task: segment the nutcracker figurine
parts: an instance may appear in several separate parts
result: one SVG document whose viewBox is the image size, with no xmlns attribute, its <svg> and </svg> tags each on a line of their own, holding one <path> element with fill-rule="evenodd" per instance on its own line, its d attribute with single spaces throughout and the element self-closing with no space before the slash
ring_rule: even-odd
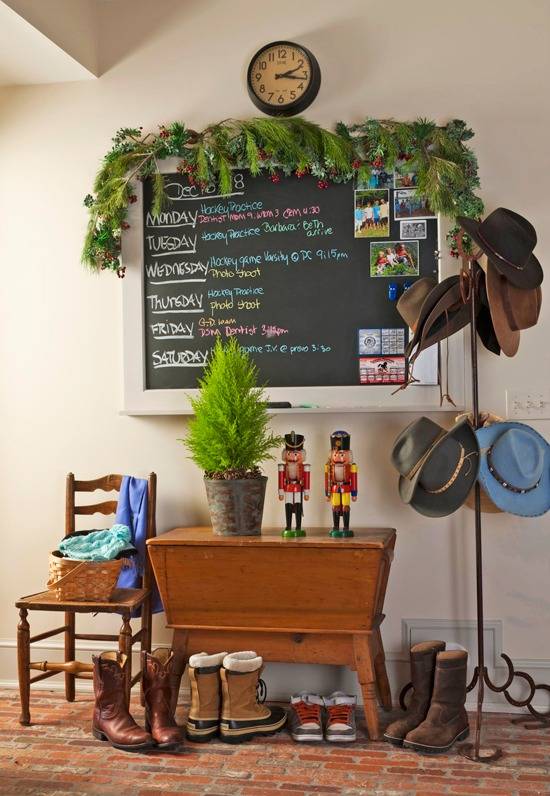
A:
<svg viewBox="0 0 550 796">
<path fill-rule="evenodd" d="M 331 537 L 352 537 L 354 532 L 349 529 L 350 519 L 350 499 L 355 502 L 357 498 L 357 466 L 353 461 L 353 456 L 350 447 L 350 434 L 342 430 L 333 432 L 330 438 L 331 442 L 331 452 L 325 467 L 325 492 L 327 500 L 332 503 L 333 523 L 333 528 L 330 532 Z M 343 529 L 339 530 L 341 516 L 343 520 Z"/>
<path fill-rule="evenodd" d="M 306 452 L 304 448 L 304 436 L 293 432 L 285 435 L 285 448 L 282 452 L 283 463 L 278 464 L 278 478 L 279 500 L 285 500 L 286 527 L 281 536 L 289 538 L 306 536 L 306 532 L 301 529 L 301 524 L 303 513 L 303 500 L 309 500 L 310 480 L 310 465 L 304 463 Z M 295 530 L 292 529 L 292 518 L 295 514 Z"/>
</svg>

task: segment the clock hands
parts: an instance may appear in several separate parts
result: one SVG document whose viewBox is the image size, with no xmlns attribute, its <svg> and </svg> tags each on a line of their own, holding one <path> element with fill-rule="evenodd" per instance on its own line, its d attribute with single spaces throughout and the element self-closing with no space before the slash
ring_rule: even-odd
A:
<svg viewBox="0 0 550 796">
<path fill-rule="evenodd" d="M 292 73 L 296 71 L 301 68 L 300 66 L 282 73 L 275 74 L 275 79 L 284 78 L 296 79 L 301 80 L 305 80 L 307 76 L 297 76 Z"/>
</svg>

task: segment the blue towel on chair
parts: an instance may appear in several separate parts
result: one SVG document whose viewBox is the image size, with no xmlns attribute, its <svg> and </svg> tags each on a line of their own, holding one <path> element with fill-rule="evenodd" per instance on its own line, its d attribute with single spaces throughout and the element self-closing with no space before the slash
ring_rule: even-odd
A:
<svg viewBox="0 0 550 796">
<path fill-rule="evenodd" d="M 148 505 L 148 480 L 124 476 L 121 485 L 115 522 L 129 526 L 132 536 L 132 542 L 138 552 L 137 560 L 132 567 L 122 570 L 117 584 L 118 588 L 140 588 L 142 583 L 144 565 L 146 554 L 146 540 Z M 152 612 L 161 612 L 163 608 L 157 586 L 152 572 Z"/>
</svg>

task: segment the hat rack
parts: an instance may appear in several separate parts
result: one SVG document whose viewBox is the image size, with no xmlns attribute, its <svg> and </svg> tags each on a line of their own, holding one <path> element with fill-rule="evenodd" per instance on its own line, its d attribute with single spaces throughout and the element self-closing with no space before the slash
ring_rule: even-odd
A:
<svg viewBox="0 0 550 796">
<path fill-rule="evenodd" d="M 529 715 L 513 719 L 513 723 L 523 723 L 528 729 L 550 726 L 550 711 L 540 712 L 531 704 L 538 689 L 550 692 L 550 686 L 546 684 L 537 684 L 527 672 L 516 671 L 509 655 L 500 654 L 508 669 L 507 677 L 503 685 L 497 685 L 492 682 L 485 664 L 484 631 L 482 528 L 480 484 L 476 481 L 474 489 L 474 505 L 476 569 L 477 640 L 478 658 L 471 682 L 466 689 L 469 693 L 477 686 L 477 704 L 474 743 L 463 745 L 459 750 L 461 755 L 475 762 L 491 763 L 503 756 L 501 747 L 481 746 L 481 734 L 485 685 L 493 692 L 502 693 L 508 702 L 515 707 L 528 709 Z M 476 290 L 480 266 L 477 261 L 478 253 L 468 257 L 462 252 L 462 271 L 467 285 L 468 299 L 470 307 L 470 335 L 472 399 L 473 420 L 475 429 L 479 429 L 479 395 L 476 321 L 477 313 L 477 299 Z M 529 686 L 529 692 L 526 698 L 522 700 L 513 698 L 509 689 L 516 677 L 522 680 Z"/>
<path fill-rule="evenodd" d="M 544 713 L 536 709 L 532 703 L 537 691 L 542 690 L 550 694 L 550 685 L 538 683 L 526 672 L 515 670 L 512 660 L 508 655 L 501 653 L 501 657 L 505 662 L 508 672 L 503 684 L 497 685 L 491 680 L 485 662 L 484 631 L 483 576 L 481 492 L 479 481 L 476 481 L 474 488 L 474 509 L 476 566 L 477 662 L 471 681 L 467 687 L 468 693 L 477 688 L 476 723 L 474 742 L 462 745 L 458 752 L 464 757 L 474 762 L 491 763 L 499 759 L 503 753 L 501 747 L 481 745 L 481 736 L 485 687 L 494 692 L 503 694 L 510 705 L 528 710 L 528 714 L 512 719 L 513 724 L 523 724 L 525 729 L 534 729 L 550 727 L 550 709 Z M 466 256 L 459 241 L 457 242 L 462 260 L 461 276 L 464 294 L 463 299 L 469 304 L 470 358 L 473 424 L 476 430 L 480 427 L 477 339 L 476 325 L 479 276 L 480 266 L 478 262 L 480 251 Z M 527 684 L 529 691 L 525 699 L 515 699 L 509 689 L 517 678 Z M 408 683 L 401 691 L 399 698 L 401 708 L 406 711 L 405 696 L 412 687 L 412 683 Z"/>
</svg>

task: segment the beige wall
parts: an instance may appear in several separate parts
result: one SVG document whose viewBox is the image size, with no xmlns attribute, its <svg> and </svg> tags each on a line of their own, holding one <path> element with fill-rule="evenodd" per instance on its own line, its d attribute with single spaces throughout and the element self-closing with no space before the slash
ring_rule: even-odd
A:
<svg viewBox="0 0 550 796">
<path fill-rule="evenodd" d="M 113 133 L 121 126 L 142 124 L 146 130 L 179 118 L 196 128 L 229 116 L 243 117 L 254 113 L 242 80 L 248 59 L 261 44 L 278 37 L 300 40 L 317 54 L 324 75 L 320 94 L 307 116 L 325 125 L 370 116 L 409 119 L 419 115 L 442 121 L 463 117 L 473 128 L 487 210 L 502 204 L 527 215 L 539 230 L 539 258 L 550 248 L 548 187 L 550 110 L 548 102 L 550 4 L 542 0 L 524 0 L 519 4 L 497 0 L 462 0 L 459 6 L 434 0 L 407 2 L 279 0 L 275 11 L 247 0 L 195 2 L 124 0 L 100 4 L 100 60 L 104 74 L 95 82 L 10 89 L 0 95 L 0 257 L 3 279 L 0 293 L 1 411 L 2 416 L 0 499 L 2 546 L 0 589 L 0 681 L 14 678 L 15 598 L 40 589 L 46 579 L 47 555 L 63 533 L 64 474 L 69 470 L 88 478 L 108 470 L 144 474 L 155 469 L 159 479 L 158 530 L 208 520 L 201 476 L 175 440 L 185 432 L 185 419 L 165 417 L 131 418 L 118 415 L 121 404 L 121 285 L 115 276 L 91 276 L 78 265 L 86 216 L 81 203 Z M 360 498 L 353 515 L 356 523 L 394 525 L 400 534 L 386 604 L 385 643 L 398 665 L 401 654 L 401 619 L 474 619 L 474 559 L 472 514 L 466 509 L 441 522 L 426 520 L 398 502 L 395 475 L 388 462 L 391 442 L 412 416 L 366 414 L 275 419 L 274 428 L 281 433 L 293 426 L 305 435 L 314 478 L 307 523 L 326 523 L 329 515 L 322 497 L 322 468 L 330 433 L 336 426 L 349 429 L 360 470 Z M 488 517 L 485 523 L 486 616 L 503 622 L 504 648 L 513 656 L 550 670 L 549 517 L 529 520 L 503 515 Z M 483 407 L 504 414 L 504 389 L 548 385 L 550 308 L 547 298 L 538 328 L 526 332 L 515 360 L 481 355 L 481 393 Z M 335 681 L 331 670 L 272 669 L 272 688 L 281 693 L 308 679 L 310 686 L 328 689 Z M 275 464 L 271 462 L 265 522 L 278 525 L 282 510 L 276 498 Z M 33 616 L 33 628 L 44 629 L 46 616 Z M 550 421 L 535 424 L 550 438 Z M 169 638 L 157 617 L 157 638 Z M 109 621 L 97 619 L 93 627 L 110 627 Z"/>
</svg>

